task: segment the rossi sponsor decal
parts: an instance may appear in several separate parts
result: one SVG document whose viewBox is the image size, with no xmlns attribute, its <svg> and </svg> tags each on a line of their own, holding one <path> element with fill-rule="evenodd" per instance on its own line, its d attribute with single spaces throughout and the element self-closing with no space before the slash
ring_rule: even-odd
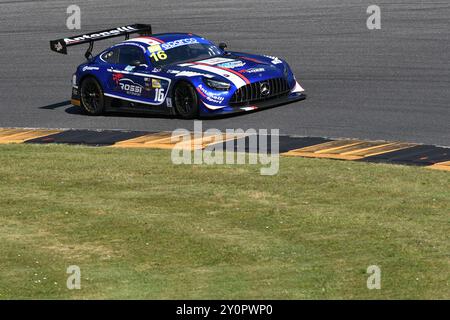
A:
<svg viewBox="0 0 450 320">
<path fill-rule="evenodd" d="M 137 83 L 136 83 L 130 79 L 126 78 L 121 78 L 123 79 L 120 79 L 118 84 L 119 84 L 120 89 L 126 93 L 126 94 L 131 95 L 139 96 L 141 95 L 144 88 L 145 87 L 141 85 Z"/>
<path fill-rule="evenodd" d="M 147 74 L 135 72 L 129 72 L 110 68 L 106 70 L 113 73 L 111 78 L 116 85 L 116 91 L 128 94 L 140 99 L 133 99 L 105 92 L 104 95 L 110 97 L 128 101 L 137 102 L 150 105 L 161 105 L 165 100 L 169 91 L 171 79 L 154 75 L 150 76 Z M 143 77 L 145 87 L 131 80 L 131 82 L 125 81 L 127 75 L 135 77 Z M 161 88 L 153 88 L 153 84 L 158 85 L 157 82 L 153 83 L 153 79 L 160 81 Z M 122 86 L 119 84 L 121 83 L 125 84 Z"/>
</svg>

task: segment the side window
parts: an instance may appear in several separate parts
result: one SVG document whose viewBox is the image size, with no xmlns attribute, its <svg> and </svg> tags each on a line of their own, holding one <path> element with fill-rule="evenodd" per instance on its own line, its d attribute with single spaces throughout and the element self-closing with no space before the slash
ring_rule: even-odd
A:
<svg viewBox="0 0 450 320">
<path fill-rule="evenodd" d="M 132 46 L 122 46 L 120 49 L 119 60 L 119 64 L 127 65 L 131 65 L 134 61 L 138 61 L 143 64 L 147 63 L 146 62 L 143 51 L 140 48 Z"/>
<path fill-rule="evenodd" d="M 117 48 L 112 50 L 111 50 L 104 53 L 101 57 L 102 60 L 108 63 L 113 64 L 117 64 L 118 62 L 119 52 L 119 48 Z"/>
</svg>

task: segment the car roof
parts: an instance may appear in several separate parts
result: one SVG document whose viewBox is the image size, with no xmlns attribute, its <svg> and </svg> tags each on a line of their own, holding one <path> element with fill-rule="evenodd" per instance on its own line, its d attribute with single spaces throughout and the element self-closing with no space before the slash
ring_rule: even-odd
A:
<svg viewBox="0 0 450 320">
<path fill-rule="evenodd" d="M 154 34 L 150 36 L 141 36 L 134 38 L 121 42 L 121 43 L 134 42 L 140 43 L 145 45 L 145 44 L 149 45 L 149 40 L 153 39 L 154 40 L 159 40 L 161 43 L 173 41 L 188 38 L 194 38 L 203 39 L 203 38 L 197 35 L 190 33 L 163 33 L 159 34 Z"/>
</svg>

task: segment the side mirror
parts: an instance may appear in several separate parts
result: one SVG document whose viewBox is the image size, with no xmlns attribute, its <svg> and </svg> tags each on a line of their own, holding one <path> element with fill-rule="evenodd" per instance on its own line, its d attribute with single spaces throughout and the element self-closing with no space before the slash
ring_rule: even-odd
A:
<svg viewBox="0 0 450 320">
<path fill-rule="evenodd" d="M 222 42 L 222 43 L 219 44 L 219 48 L 223 51 L 226 51 L 227 47 L 227 44 Z"/>
</svg>

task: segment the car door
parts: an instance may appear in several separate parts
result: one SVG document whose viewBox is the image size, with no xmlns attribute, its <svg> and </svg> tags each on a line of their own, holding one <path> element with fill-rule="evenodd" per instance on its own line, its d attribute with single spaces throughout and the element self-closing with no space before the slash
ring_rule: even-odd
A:
<svg viewBox="0 0 450 320">
<path fill-rule="evenodd" d="M 111 67 L 108 69 L 111 74 L 110 80 L 108 84 L 111 94 L 128 101 L 132 101 L 150 105 L 161 105 L 164 101 L 170 80 L 162 78 L 149 72 L 150 61 L 145 54 L 145 50 L 140 46 L 129 44 L 125 44 L 115 48 L 111 55 Z"/>
</svg>

